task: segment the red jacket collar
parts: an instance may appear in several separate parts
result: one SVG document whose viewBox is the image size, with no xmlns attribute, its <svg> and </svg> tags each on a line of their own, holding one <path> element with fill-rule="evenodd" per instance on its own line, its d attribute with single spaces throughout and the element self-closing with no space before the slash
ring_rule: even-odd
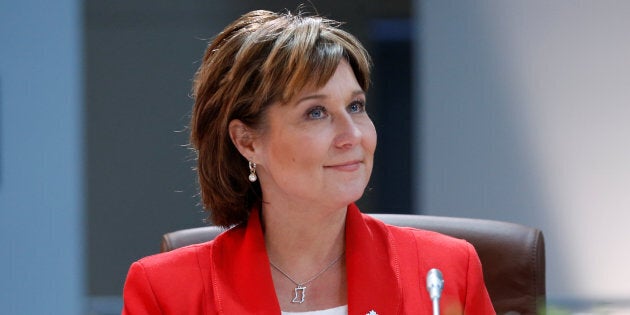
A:
<svg viewBox="0 0 630 315">
<path fill-rule="evenodd" d="M 281 314 L 273 284 L 258 210 L 253 208 L 247 225 L 243 227 L 236 227 L 216 238 L 212 252 L 212 282 L 216 306 L 220 313 L 229 314 Z M 373 310 L 379 315 L 397 313 L 400 308 L 402 295 L 398 262 L 394 249 L 391 235 L 382 223 L 360 213 L 356 205 L 352 204 L 348 206 L 346 221 L 346 255 L 349 314 L 366 314 Z"/>
</svg>

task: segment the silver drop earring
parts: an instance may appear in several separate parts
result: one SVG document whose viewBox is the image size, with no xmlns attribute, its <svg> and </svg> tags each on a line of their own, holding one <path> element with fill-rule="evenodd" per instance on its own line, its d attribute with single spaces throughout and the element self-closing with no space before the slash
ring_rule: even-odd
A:
<svg viewBox="0 0 630 315">
<path fill-rule="evenodd" d="M 252 162 L 253 161 L 248 161 L 250 173 L 248 177 L 249 181 L 253 183 L 254 182 L 257 180 L 256 169 L 256 163 Z"/>
</svg>

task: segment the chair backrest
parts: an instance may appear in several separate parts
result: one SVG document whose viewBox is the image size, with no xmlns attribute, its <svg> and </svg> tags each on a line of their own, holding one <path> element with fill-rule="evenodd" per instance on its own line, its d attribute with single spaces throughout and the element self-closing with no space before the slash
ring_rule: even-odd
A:
<svg viewBox="0 0 630 315">
<path fill-rule="evenodd" d="M 544 237 L 540 230 L 516 224 L 498 221 L 462 218 L 401 214 L 370 214 L 388 224 L 405 227 L 411 227 L 434 231 L 466 240 L 474 246 L 482 263 L 485 282 L 497 314 L 539 314 L 544 313 L 546 301 L 545 272 L 545 258 Z M 162 252 L 188 245 L 209 241 L 221 233 L 223 229 L 212 226 L 176 231 L 163 235 L 161 248 Z"/>
</svg>

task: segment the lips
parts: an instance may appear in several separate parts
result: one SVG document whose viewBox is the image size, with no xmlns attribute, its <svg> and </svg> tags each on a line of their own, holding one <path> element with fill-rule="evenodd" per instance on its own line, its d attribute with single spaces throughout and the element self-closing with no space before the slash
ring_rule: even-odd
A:
<svg viewBox="0 0 630 315">
<path fill-rule="evenodd" d="M 345 171 L 349 172 L 356 171 L 361 166 L 362 162 L 361 160 L 352 160 L 354 161 L 350 161 L 337 164 L 329 165 L 325 166 L 325 168 L 332 169 L 340 171 Z"/>
</svg>

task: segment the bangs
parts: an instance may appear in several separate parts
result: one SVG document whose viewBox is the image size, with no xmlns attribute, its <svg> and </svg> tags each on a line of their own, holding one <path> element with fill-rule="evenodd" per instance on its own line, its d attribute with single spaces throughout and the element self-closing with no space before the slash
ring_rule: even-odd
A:
<svg viewBox="0 0 630 315">
<path fill-rule="evenodd" d="M 286 102 L 288 101 L 305 88 L 312 88 L 316 89 L 325 85 L 334 74 L 338 66 L 344 55 L 344 50 L 339 44 L 330 42 L 331 43 L 322 43 L 314 47 L 307 56 L 300 58 L 302 62 L 297 64 L 293 72 L 289 74 L 286 85 L 281 95 L 281 101 Z"/>
<path fill-rule="evenodd" d="M 332 22 L 321 18 L 295 16 L 291 16 L 292 21 L 288 21 L 287 25 L 283 28 L 273 45 L 270 52 L 261 69 L 263 83 L 261 87 L 266 88 L 262 95 L 269 95 L 268 101 L 278 101 L 285 103 L 305 88 L 319 88 L 325 85 L 335 72 L 341 60 L 345 59 L 349 62 L 360 85 L 366 92 L 369 86 L 369 57 L 363 48 L 354 44 L 358 41 L 346 33 L 331 26 Z"/>
</svg>

